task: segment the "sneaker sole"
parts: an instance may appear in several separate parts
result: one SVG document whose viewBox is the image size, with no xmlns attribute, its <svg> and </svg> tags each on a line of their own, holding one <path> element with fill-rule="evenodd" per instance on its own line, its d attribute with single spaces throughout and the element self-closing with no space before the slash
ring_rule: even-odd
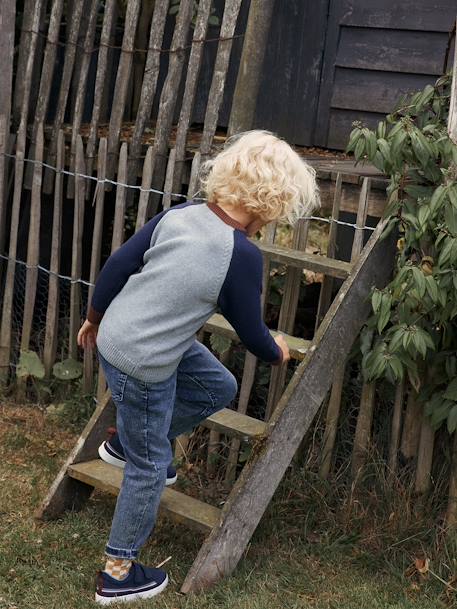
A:
<svg viewBox="0 0 457 609">
<path fill-rule="evenodd" d="M 111 455 L 105 448 L 104 443 L 102 443 L 98 449 L 98 453 L 101 459 L 105 462 L 114 466 L 124 469 L 126 464 L 126 462 Z M 176 474 L 174 477 L 166 479 L 166 486 L 170 486 L 176 483 L 178 478 Z"/>
<path fill-rule="evenodd" d="M 135 593 L 127 595 L 123 595 L 111 597 L 104 596 L 97 593 L 95 595 L 95 602 L 102 605 L 108 605 L 113 603 L 128 602 L 132 602 L 137 600 L 151 598 L 159 594 L 167 587 L 168 583 L 168 574 L 166 579 L 158 586 L 149 590 L 142 592 Z"/>
</svg>

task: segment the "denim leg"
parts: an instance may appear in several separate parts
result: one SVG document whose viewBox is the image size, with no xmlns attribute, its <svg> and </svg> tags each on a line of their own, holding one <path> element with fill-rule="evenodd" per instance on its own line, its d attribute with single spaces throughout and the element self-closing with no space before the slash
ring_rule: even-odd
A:
<svg viewBox="0 0 457 609">
<path fill-rule="evenodd" d="M 199 341 L 195 341 L 185 353 L 177 369 L 176 397 L 169 434 L 170 440 L 194 428 L 203 420 L 215 412 L 229 405 L 235 397 L 237 392 L 237 383 L 235 378 L 229 370 Z"/>
<path fill-rule="evenodd" d="M 125 375 L 102 360 L 107 380 L 117 408 L 117 428 L 127 461 L 124 471 L 123 481 L 117 501 L 106 551 L 108 555 L 130 559 L 136 558 L 140 549 L 148 538 L 154 526 L 161 495 L 165 484 L 167 467 L 173 458 L 168 436 L 176 393 L 176 371 L 168 380 L 157 383 L 146 383 Z"/>
</svg>

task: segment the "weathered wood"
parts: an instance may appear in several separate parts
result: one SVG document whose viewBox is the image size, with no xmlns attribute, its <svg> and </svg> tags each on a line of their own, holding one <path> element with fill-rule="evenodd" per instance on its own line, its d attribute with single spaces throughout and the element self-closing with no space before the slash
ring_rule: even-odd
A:
<svg viewBox="0 0 457 609">
<path fill-rule="evenodd" d="M 365 464 L 366 458 L 370 447 L 371 439 L 371 429 L 374 409 L 376 390 L 376 383 L 365 383 L 362 388 L 362 393 L 357 420 L 352 456 L 351 470 L 354 479 Z"/>
<path fill-rule="evenodd" d="M 139 229 L 143 227 L 149 216 L 149 208 L 151 181 L 152 183 L 152 165 L 153 147 L 148 147 L 143 167 L 141 189 L 139 200 L 135 231 L 137 232 Z"/>
<path fill-rule="evenodd" d="M 322 281 L 316 318 L 315 331 L 318 327 L 330 306 L 332 295 L 334 282 L 331 276 L 325 275 Z M 338 173 L 335 185 L 333 204 L 331 216 L 332 220 L 338 220 L 339 216 L 341 202 L 342 182 L 342 175 Z M 336 252 L 336 241 L 338 226 L 337 222 L 330 223 L 327 251 L 327 258 L 335 258 Z"/>
<path fill-rule="evenodd" d="M 173 177 L 175 168 L 176 156 L 176 150 L 174 147 L 170 152 L 167 167 L 163 191 L 164 189 L 164 194 L 162 198 L 162 206 L 164 210 L 170 208 L 171 204 L 173 188 Z"/>
<path fill-rule="evenodd" d="M 108 163 L 107 174 L 110 179 L 113 176 L 117 160 L 118 146 L 121 126 L 123 118 L 130 78 L 133 57 L 133 53 L 137 23 L 141 4 L 140 0 L 129 0 L 127 5 L 120 59 L 117 73 L 109 125 L 108 148 Z"/>
<path fill-rule="evenodd" d="M 410 388 L 407 401 L 402 433 L 401 446 L 401 454 L 407 459 L 414 458 L 417 454 L 420 433 L 422 408 L 417 398 L 417 393 L 411 388 Z"/>
<path fill-rule="evenodd" d="M 88 291 L 88 302 L 91 302 L 94 290 L 94 285 L 100 269 L 103 224 L 105 189 L 105 183 L 107 167 L 107 142 L 106 138 L 100 138 L 98 151 L 97 184 L 95 195 L 95 212 L 92 239 L 90 270 L 89 279 L 91 284 Z M 93 377 L 93 349 L 90 347 L 84 349 L 84 365 L 83 384 L 84 390 L 88 393 L 92 391 Z"/>
<path fill-rule="evenodd" d="M 422 413 L 422 417 L 418 450 L 415 477 L 415 491 L 421 494 L 425 493 L 430 489 L 431 483 L 431 472 L 432 468 L 435 433 L 434 429 L 431 427 L 429 417 Z"/>
<path fill-rule="evenodd" d="M 207 34 L 208 22 L 212 3 L 211 0 L 200 0 L 195 25 L 192 44 L 189 60 L 186 72 L 186 79 L 178 124 L 175 143 L 176 155 L 176 164 L 173 181 L 173 190 L 179 193 L 181 187 L 183 170 L 185 161 L 186 145 L 187 135 L 191 121 L 203 53 L 204 47 L 202 42 Z"/>
<path fill-rule="evenodd" d="M 2 70 L 0 70 L 0 252 L 4 252 L 5 231 L 6 233 L 5 225 L 7 201 L 6 177 L 7 161 L 4 155 L 7 151 L 10 128 L 10 123 L 12 96 L 12 85 L 14 53 L 15 15 L 15 0 L 5 0 L 2 4 L 2 11 L 0 21 L 0 57 L 2 57 Z"/>
<path fill-rule="evenodd" d="M 384 227 L 384 222 L 376 230 L 356 264 L 353 271 L 341 289 L 340 296 L 331 306 L 316 335 L 304 361 L 300 364 L 274 412 L 269 429 L 270 433 L 265 439 L 260 449 L 253 452 L 224 507 L 220 525 L 214 529 L 202 547 L 182 587 L 183 592 L 195 591 L 209 586 L 231 572 L 235 568 L 272 496 L 323 401 L 331 383 L 331 376 L 326 372 L 346 357 L 369 312 L 368 295 L 373 285 L 380 287 L 385 285 L 391 272 L 394 252 L 392 238 L 380 242 L 379 238 Z"/>
<path fill-rule="evenodd" d="M 273 260 L 298 268 L 326 274 L 343 279 L 347 277 L 351 270 L 351 263 L 339 260 L 327 258 L 328 257 L 315 254 L 310 254 L 297 250 L 276 245 L 270 245 L 259 243 L 258 246 L 265 258 Z"/>
<path fill-rule="evenodd" d="M 61 244 L 62 231 L 61 228 L 62 220 L 63 170 L 65 159 L 65 145 L 64 134 L 61 129 L 58 134 L 56 167 L 57 171 L 55 176 L 54 199 L 51 245 L 51 250 L 49 284 L 47 309 L 46 316 L 46 325 L 43 356 L 43 361 L 45 369 L 46 377 L 49 377 L 56 357 L 58 325 L 59 301 L 59 277 Z"/>
<path fill-rule="evenodd" d="M 195 195 L 196 196 L 199 190 L 199 175 L 201 160 L 201 155 L 198 151 L 194 156 L 192 161 L 191 172 L 189 180 L 188 193 L 188 198 L 192 199 Z"/>
<path fill-rule="evenodd" d="M 217 473 L 217 463 L 219 456 L 219 452 L 222 444 L 221 441 L 221 432 L 214 427 L 210 427 L 209 440 L 208 438 L 207 460 L 206 467 L 208 475 L 213 478 Z M 219 359 L 222 364 L 226 365 L 230 357 L 231 347 L 219 355 Z"/>
<path fill-rule="evenodd" d="M 75 161 L 76 141 L 79 134 L 84 108 L 89 70 L 93 49 L 99 4 L 99 0 L 90 0 L 91 4 L 87 22 L 87 27 L 85 34 L 82 55 L 82 59 L 80 64 L 74 108 L 71 136 L 70 161 L 70 170 L 74 171 Z M 74 180 L 70 175 L 68 178 L 67 198 L 74 198 Z"/>
<path fill-rule="evenodd" d="M 221 314 L 214 314 L 206 323 L 204 327 L 206 331 L 222 335 L 234 341 L 239 341 L 235 331 L 228 321 Z M 290 351 L 291 358 L 299 360 L 304 359 L 306 352 L 310 345 L 310 341 L 288 335 L 284 333 L 271 330 L 270 332 L 273 337 L 281 334 L 287 343 Z"/>
<path fill-rule="evenodd" d="M 35 303 L 37 286 L 39 257 L 40 238 L 41 204 L 41 192 L 43 165 L 44 143 L 43 124 L 38 126 L 35 155 L 35 159 L 30 208 L 30 214 L 28 238 L 27 251 L 27 262 L 26 279 L 24 301 L 24 309 L 21 336 L 21 350 L 28 350 L 30 341 Z"/>
<path fill-rule="evenodd" d="M 75 179 L 75 192 L 73 222 L 72 251 L 71 276 L 72 281 L 70 291 L 70 309 L 69 332 L 69 356 L 76 359 L 78 351 L 77 342 L 77 334 L 79 330 L 81 319 L 80 303 L 81 297 L 81 286 L 80 282 L 81 278 L 82 262 L 82 243 L 84 216 L 85 196 L 85 179 L 77 175 Z M 84 150 L 81 136 L 78 136 L 76 147 L 76 160 L 75 162 L 76 174 L 85 174 Z"/>
<path fill-rule="evenodd" d="M 398 385 L 396 389 L 391 424 L 391 433 L 389 445 L 389 454 L 388 461 L 389 473 L 391 476 L 396 474 L 398 463 L 398 454 L 400 439 L 401 425 L 401 421 L 405 392 L 405 383 L 403 379 Z"/>
<path fill-rule="evenodd" d="M 18 132 L 15 155 L 14 189 L 11 216 L 11 223 L 8 256 L 8 260 L 4 290 L 2 316 L 0 334 L 0 378 L 2 382 L 7 380 L 9 372 L 12 331 L 12 311 L 14 291 L 14 283 L 16 268 L 16 262 L 22 187 L 24 168 L 24 159 L 26 136 L 26 125 L 22 120 Z"/>
<path fill-rule="evenodd" d="M 127 187 L 120 185 L 126 183 L 127 177 L 127 166 L 128 146 L 126 142 L 124 142 L 121 147 L 119 157 L 119 163 L 117 173 L 117 179 L 120 184 L 116 188 L 116 196 L 111 251 L 112 253 L 121 246 L 124 241 L 124 235 L 125 215 L 126 203 Z"/>
<path fill-rule="evenodd" d="M 251 0 L 242 53 L 233 97 L 228 129 L 228 136 L 242 132 L 253 128 L 258 94 L 263 73 L 263 67 L 274 4 L 274 0 Z"/>
<path fill-rule="evenodd" d="M 278 323 L 278 331 L 287 333 L 293 336 L 294 330 L 294 326 L 300 291 L 302 275 L 302 269 L 287 267 L 283 294 Z M 265 420 L 269 420 L 274 409 L 282 393 L 286 379 L 288 364 L 287 363 L 272 367 L 265 416 Z M 308 237 L 309 221 L 300 220 L 294 230 L 292 248 L 299 251 L 305 250 Z"/>
<path fill-rule="evenodd" d="M 139 49 L 151 49 L 151 44 L 148 48 L 148 35 L 151 30 L 155 29 L 152 19 L 154 10 L 157 6 L 165 5 L 166 8 L 168 3 L 142 2 L 140 14 L 138 22 L 136 37 L 136 47 Z M 132 116 L 137 116 L 140 100 L 142 87 L 145 74 L 145 68 L 147 55 L 143 52 L 135 52 L 133 58 L 131 112 Z"/>
<path fill-rule="evenodd" d="M 57 518 L 67 509 L 76 510 L 81 508 L 87 501 L 92 491 L 92 487 L 68 476 L 68 469 L 71 465 L 98 458 L 98 447 L 105 438 L 107 428 L 115 421 L 115 410 L 109 393 L 106 393 L 104 399 L 100 401 L 86 426 L 59 472 L 41 505 L 34 516 L 41 520 L 49 520 Z"/>
<path fill-rule="evenodd" d="M 87 152 L 87 170 L 90 176 L 92 173 L 97 139 L 98 127 L 100 118 L 103 95 L 106 86 L 107 76 L 109 47 L 115 19 L 114 19 L 116 4 L 116 0 L 107 0 L 105 3 L 102 30 L 100 40 L 100 47 L 98 51 L 98 60 L 94 91 L 94 97 L 92 109 L 92 114 L 86 152 Z"/>
<path fill-rule="evenodd" d="M 33 29 L 32 24 L 34 16 L 35 0 L 24 0 L 22 16 L 21 29 L 18 52 L 17 69 L 17 74 L 25 74 L 30 55 L 29 48 L 32 35 L 31 30 Z M 24 78 L 16 78 L 15 82 L 13 100 L 13 126 L 16 130 L 20 122 L 22 112 L 24 97 L 24 90 L 27 84 Z"/>
<path fill-rule="evenodd" d="M 76 51 L 76 47 L 84 2 L 74 2 L 74 7 L 71 13 L 71 22 L 66 47 L 64 64 L 58 99 L 56 106 L 56 111 L 53 126 L 54 133 L 58 133 L 63 124 L 75 61 Z M 53 185 L 54 175 L 51 169 L 47 169 L 44 176 L 43 191 L 47 194 L 51 194 Z M 51 166 L 55 166 L 56 158 L 56 147 L 57 143 L 56 138 L 52 138 L 50 142 L 47 161 Z"/>
<path fill-rule="evenodd" d="M 37 102 L 34 114 L 34 124 L 29 155 L 34 159 L 34 149 L 36 141 L 38 126 L 45 122 L 54 71 L 60 27 L 63 9 L 64 0 L 55 0 L 52 5 L 47 36 L 46 46 L 44 56 Z M 33 167 L 29 165 L 26 169 L 25 183 L 27 188 L 31 188 L 31 181 L 33 173 Z"/>
<path fill-rule="evenodd" d="M 451 93 L 449 113 L 448 120 L 448 130 L 449 136 L 453 142 L 457 145 L 457 33 L 455 33 L 454 40 L 454 58 L 452 74 L 452 78 Z M 457 29 L 457 20 L 455 26 Z M 457 32 L 456 28 L 454 31 Z"/>
<path fill-rule="evenodd" d="M 176 520 L 204 533 L 208 533 L 219 522 L 220 514 L 219 509 L 175 490 L 169 488 L 165 488 L 161 497 L 160 510 Z M 71 477 L 84 483 L 115 495 L 119 493 L 123 477 L 123 471 L 98 459 L 82 463 L 73 464 L 68 467 L 68 473 Z"/>
<path fill-rule="evenodd" d="M 246 442 L 259 437 L 265 434 L 267 429 L 266 423 L 257 419 L 227 408 L 225 408 L 210 416 L 201 423 L 203 427 L 227 434 L 238 438 Z"/>
<path fill-rule="evenodd" d="M 227 4 L 226 2 L 220 32 L 221 39 L 218 44 L 218 48 L 215 63 L 212 81 L 208 98 L 210 102 L 207 107 L 205 118 L 202 138 L 200 146 L 200 150 L 202 157 L 202 161 L 206 160 L 211 151 L 211 147 L 213 139 L 217 126 L 220 107 L 222 102 L 225 84 L 233 42 L 232 38 L 234 33 L 237 20 L 241 4 L 241 0 L 233 0 Z"/>
<path fill-rule="evenodd" d="M 132 136 L 130 151 L 130 162 L 129 176 L 133 179 L 139 164 L 139 160 L 141 149 L 141 141 L 148 121 L 150 120 L 152 108 L 156 90 L 160 67 L 161 50 L 169 2 L 168 1 L 155 2 L 150 31 L 149 42 L 139 104 Z"/>
<path fill-rule="evenodd" d="M 322 443 L 320 458 L 319 474 L 322 479 L 327 479 L 331 468 L 340 412 L 342 391 L 344 386 L 344 376 L 345 366 L 339 366 L 336 372 L 333 376 L 333 381 L 327 408 L 324 433 Z"/>
<path fill-rule="evenodd" d="M 251 352 L 246 352 L 237 408 L 237 412 L 244 415 L 247 411 L 251 393 L 255 378 L 257 363 L 257 359 Z M 225 475 L 225 484 L 228 486 L 232 484 L 236 477 L 238 462 L 239 452 L 241 444 L 239 439 L 234 438 L 230 446 Z M 269 290 L 270 270 L 270 265 L 267 260 L 263 267 L 261 305 L 263 315 Z M 273 243 L 275 238 L 276 230 L 277 226 L 276 221 L 268 224 L 265 228 L 262 238 L 266 243 Z"/>
</svg>

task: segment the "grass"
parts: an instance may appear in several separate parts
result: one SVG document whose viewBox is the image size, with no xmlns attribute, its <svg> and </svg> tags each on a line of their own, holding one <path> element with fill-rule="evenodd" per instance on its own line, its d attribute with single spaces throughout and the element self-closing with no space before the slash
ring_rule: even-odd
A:
<svg viewBox="0 0 457 609">
<path fill-rule="evenodd" d="M 309 475 L 299 470 L 291 472 L 278 491 L 243 560 L 233 576 L 204 594 L 184 596 L 179 593 L 179 587 L 202 541 L 201 537 L 183 527 L 162 519 L 142 555 L 143 562 L 154 565 L 171 556 L 167 566 L 171 581 L 168 590 L 155 600 L 131 604 L 132 608 L 159 607 L 163 609 L 304 609 L 433 609 L 456 606 L 452 583 L 446 586 L 437 577 L 450 581 L 455 567 L 452 556 L 439 546 L 440 564 L 433 558 L 430 571 L 422 576 L 414 566 L 414 557 L 433 553 L 427 529 L 406 512 L 399 519 L 382 518 L 382 510 L 359 502 L 353 494 L 336 500 L 331 494 L 331 484 L 326 488 Z M 104 543 L 108 535 L 114 502 L 114 497 L 96 493 L 82 512 L 65 514 L 60 520 L 43 524 L 34 521 L 33 514 L 75 438 L 74 433 L 62 428 L 35 408 L 3 405 L 0 409 L 0 437 L 3 446 L 0 468 L 0 609 L 84 609 L 93 607 L 94 573 L 102 564 Z M 399 498 L 393 509 L 401 510 Z M 410 533 L 414 539 L 404 541 Z"/>
</svg>

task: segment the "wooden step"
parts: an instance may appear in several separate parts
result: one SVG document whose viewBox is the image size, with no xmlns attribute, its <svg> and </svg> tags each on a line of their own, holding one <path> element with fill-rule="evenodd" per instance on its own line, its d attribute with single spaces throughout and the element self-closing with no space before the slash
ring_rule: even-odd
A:
<svg viewBox="0 0 457 609">
<path fill-rule="evenodd" d="M 351 263 L 334 259 L 319 255 L 306 253 L 300 250 L 296 250 L 272 244 L 267 244 L 259 241 L 254 242 L 266 258 L 280 262 L 287 265 L 325 274 L 334 277 L 344 279 L 349 275 L 352 267 Z"/>
<path fill-rule="evenodd" d="M 234 341 L 240 341 L 234 329 L 228 321 L 221 314 L 214 314 L 205 324 L 204 329 L 209 332 L 213 332 L 227 337 Z M 292 359 L 302 360 L 303 359 L 310 344 L 310 341 L 275 331 L 270 331 L 273 337 L 281 333 L 288 345 Z"/>
<path fill-rule="evenodd" d="M 161 499 L 160 508 L 176 520 L 202 532 L 209 533 L 220 520 L 220 510 L 217 508 L 170 488 L 166 486 Z M 117 495 L 121 485 L 123 474 L 123 470 L 98 459 L 70 465 L 67 471 L 69 476 L 101 490 Z"/>
<path fill-rule="evenodd" d="M 266 433 L 267 425 L 265 422 L 230 409 L 225 408 L 212 415 L 200 424 L 207 428 L 216 430 L 231 436 L 237 437 L 246 442 L 262 436 Z"/>
</svg>

